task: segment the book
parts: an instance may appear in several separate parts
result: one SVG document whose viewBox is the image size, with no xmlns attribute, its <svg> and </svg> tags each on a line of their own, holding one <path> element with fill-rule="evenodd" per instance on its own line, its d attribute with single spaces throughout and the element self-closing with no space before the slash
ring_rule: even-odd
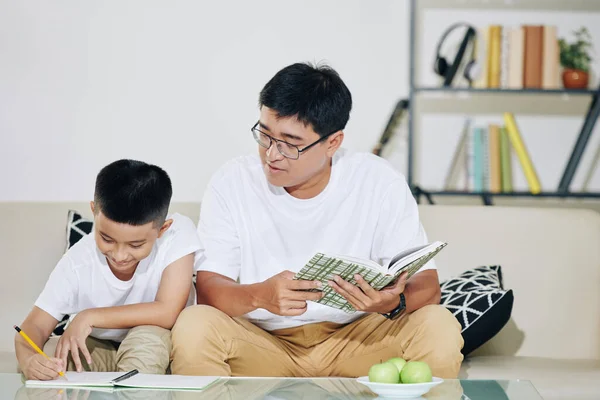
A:
<svg viewBox="0 0 600 400">
<path fill-rule="evenodd" d="M 493 193 L 500 193 L 502 188 L 501 162 L 500 155 L 500 126 L 495 124 L 490 124 L 488 129 L 489 139 L 488 137 L 489 147 L 489 164 L 490 176 L 489 180 L 490 184 L 489 191 Z"/>
<path fill-rule="evenodd" d="M 519 160 L 530 188 L 530 193 L 537 194 L 541 192 L 541 185 L 538 176 L 517 125 L 513 114 L 509 112 L 504 112 L 504 117 L 507 134 Z"/>
<path fill-rule="evenodd" d="M 500 148 L 502 188 L 502 192 L 512 192 L 512 155 L 510 145 L 510 143 L 505 125 L 500 128 Z"/>
<path fill-rule="evenodd" d="M 511 28 L 509 33 L 508 56 L 508 69 L 507 73 L 508 79 L 508 88 L 513 89 L 523 89 L 523 77 L 524 55 L 524 28 L 520 25 L 519 27 Z"/>
<path fill-rule="evenodd" d="M 542 88 L 543 40 L 543 25 L 524 25 L 524 65 L 523 76 L 524 80 L 523 85 L 524 88 Z"/>
<path fill-rule="evenodd" d="M 295 274 L 294 279 L 301 280 L 317 280 L 322 283 L 322 287 L 318 289 L 312 289 L 308 291 L 324 291 L 324 296 L 315 302 L 351 313 L 356 311 L 346 299 L 334 291 L 327 283 L 336 275 L 356 286 L 358 285 L 354 277 L 355 273 L 359 275 L 376 290 L 380 290 L 395 282 L 403 272 L 408 271 L 407 279 L 414 275 L 448 244 L 444 242 L 437 241 L 432 243 L 407 249 L 397 254 L 385 265 L 381 265 L 371 260 L 339 255 L 328 254 L 321 252 L 316 253 L 299 272 Z"/>
<path fill-rule="evenodd" d="M 51 387 L 66 388 L 75 387 L 98 388 L 102 389 L 113 388 L 162 389 L 181 390 L 203 390 L 217 381 L 220 377 L 212 376 L 198 376 L 164 375 L 139 373 L 125 379 L 113 383 L 115 379 L 123 375 L 123 372 L 66 372 L 66 380 L 62 378 L 44 381 L 34 380 L 26 380 L 25 385 L 29 387 Z"/>
<path fill-rule="evenodd" d="M 560 75 L 559 71 L 560 63 L 560 53 L 557 34 L 557 27 L 553 26 L 543 25 L 542 62 L 542 89 L 559 89 L 561 85 L 560 82 Z"/>
</svg>

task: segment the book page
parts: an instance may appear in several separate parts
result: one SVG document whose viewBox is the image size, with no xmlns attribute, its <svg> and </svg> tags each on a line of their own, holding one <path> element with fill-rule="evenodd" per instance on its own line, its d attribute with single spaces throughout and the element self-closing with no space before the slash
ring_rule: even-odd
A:
<svg viewBox="0 0 600 400">
<path fill-rule="evenodd" d="M 437 241 L 424 246 L 420 246 L 409 250 L 411 252 L 407 256 L 406 252 L 399 253 L 404 257 L 396 257 L 392 260 L 396 262 L 390 264 L 390 274 L 397 275 L 399 271 L 403 271 L 407 266 L 411 266 L 411 271 L 408 275 L 412 275 L 423 266 L 447 244 Z M 427 257 L 416 265 L 411 265 L 417 260 L 426 256 Z"/>
<path fill-rule="evenodd" d="M 220 378 L 216 376 L 193 376 L 171 375 L 137 374 L 122 381 L 115 383 L 115 386 L 120 387 L 141 388 L 164 389 L 174 389 L 197 390 L 204 389 L 217 381 Z"/>
<path fill-rule="evenodd" d="M 429 246 L 429 244 L 426 244 L 422 246 L 419 246 L 407 249 L 399 253 L 394 257 L 392 258 L 388 264 L 388 270 L 394 268 L 395 264 L 399 263 L 403 265 L 406 265 L 406 263 L 402 263 L 403 259 L 413 254 L 418 251 L 423 249 Z"/>
<path fill-rule="evenodd" d="M 45 381 L 33 380 L 26 380 L 26 386 L 47 387 L 112 387 L 113 385 L 110 381 L 124 374 L 121 372 L 81 372 L 81 373 L 69 371 L 65 374 L 67 379 L 60 377 L 58 379 Z"/>
</svg>

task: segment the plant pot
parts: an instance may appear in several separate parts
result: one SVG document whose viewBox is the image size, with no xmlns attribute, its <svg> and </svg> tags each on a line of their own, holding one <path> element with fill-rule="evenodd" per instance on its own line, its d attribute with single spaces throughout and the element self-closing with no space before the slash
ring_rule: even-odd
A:
<svg viewBox="0 0 600 400">
<path fill-rule="evenodd" d="M 564 88 L 569 89 L 588 89 L 589 73 L 581 70 L 571 69 L 565 69 L 562 74 L 562 79 Z"/>
</svg>

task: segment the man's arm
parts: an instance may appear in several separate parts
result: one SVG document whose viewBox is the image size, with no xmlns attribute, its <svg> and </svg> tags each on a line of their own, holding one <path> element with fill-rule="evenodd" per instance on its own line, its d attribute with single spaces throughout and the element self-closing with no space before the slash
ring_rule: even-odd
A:
<svg viewBox="0 0 600 400">
<path fill-rule="evenodd" d="M 190 291 L 194 254 L 189 254 L 172 263 L 164 270 L 155 300 L 152 302 L 110 307 L 97 308 L 85 310 L 76 317 L 82 316 L 93 328 L 120 329 L 125 329 L 143 325 L 155 325 L 168 329 L 172 328 L 179 314 L 185 307 Z"/>
<path fill-rule="evenodd" d="M 285 271 L 263 282 L 252 284 L 239 284 L 227 277 L 213 272 L 203 271 L 198 271 L 196 284 L 198 304 L 204 304 L 212 306 L 222 311 L 232 317 L 240 316 L 257 309 L 262 308 L 279 315 L 293 316 L 304 314 L 307 306 L 306 301 L 319 299 L 323 296 L 321 292 L 307 292 L 302 290 L 311 289 L 320 287 L 320 282 L 314 281 L 293 280 L 294 273 L 290 271 Z"/>
<path fill-rule="evenodd" d="M 441 290 L 437 270 L 429 269 L 415 274 L 407 281 L 403 292 L 405 297 L 406 305 L 405 313 L 409 313 L 430 304 L 439 304 L 441 297 Z M 386 312 L 391 311 L 399 305 L 399 298 L 395 305 Z"/>
<path fill-rule="evenodd" d="M 213 272 L 203 271 L 198 271 L 196 281 L 197 303 L 212 306 L 222 311 L 230 316 L 235 317 L 243 315 L 259 308 L 257 294 L 257 284 L 239 284 L 233 280 L 225 276 Z"/>
</svg>

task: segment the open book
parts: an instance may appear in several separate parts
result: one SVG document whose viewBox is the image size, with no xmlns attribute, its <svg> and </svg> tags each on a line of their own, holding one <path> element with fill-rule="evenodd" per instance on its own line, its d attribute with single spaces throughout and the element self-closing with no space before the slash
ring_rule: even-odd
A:
<svg viewBox="0 0 600 400">
<path fill-rule="evenodd" d="M 112 381 L 123 374 L 123 372 L 66 372 L 67 381 L 63 378 L 45 381 L 31 380 L 27 380 L 25 384 L 29 387 L 58 387 L 62 388 L 75 387 L 102 388 L 127 388 L 150 389 L 193 390 L 201 390 L 206 388 L 215 382 L 220 378 L 215 376 L 193 376 L 171 375 L 146 374 L 140 373 L 120 381 L 114 382 Z"/>
<path fill-rule="evenodd" d="M 324 291 L 324 296 L 317 303 L 340 309 L 346 312 L 354 312 L 355 310 L 347 300 L 333 290 L 327 283 L 334 275 L 338 275 L 345 280 L 357 286 L 354 275 L 359 273 L 374 289 L 379 290 L 393 283 L 404 271 L 408 271 L 408 279 L 428 262 L 448 244 L 444 242 L 437 241 L 429 244 L 408 249 L 401 252 L 391 259 L 389 263 L 383 266 L 373 261 L 338 255 L 319 253 L 315 254 L 301 270 L 295 275 L 293 279 L 310 280 L 319 280 L 324 285 L 319 289 L 313 289 L 309 291 Z"/>
</svg>

